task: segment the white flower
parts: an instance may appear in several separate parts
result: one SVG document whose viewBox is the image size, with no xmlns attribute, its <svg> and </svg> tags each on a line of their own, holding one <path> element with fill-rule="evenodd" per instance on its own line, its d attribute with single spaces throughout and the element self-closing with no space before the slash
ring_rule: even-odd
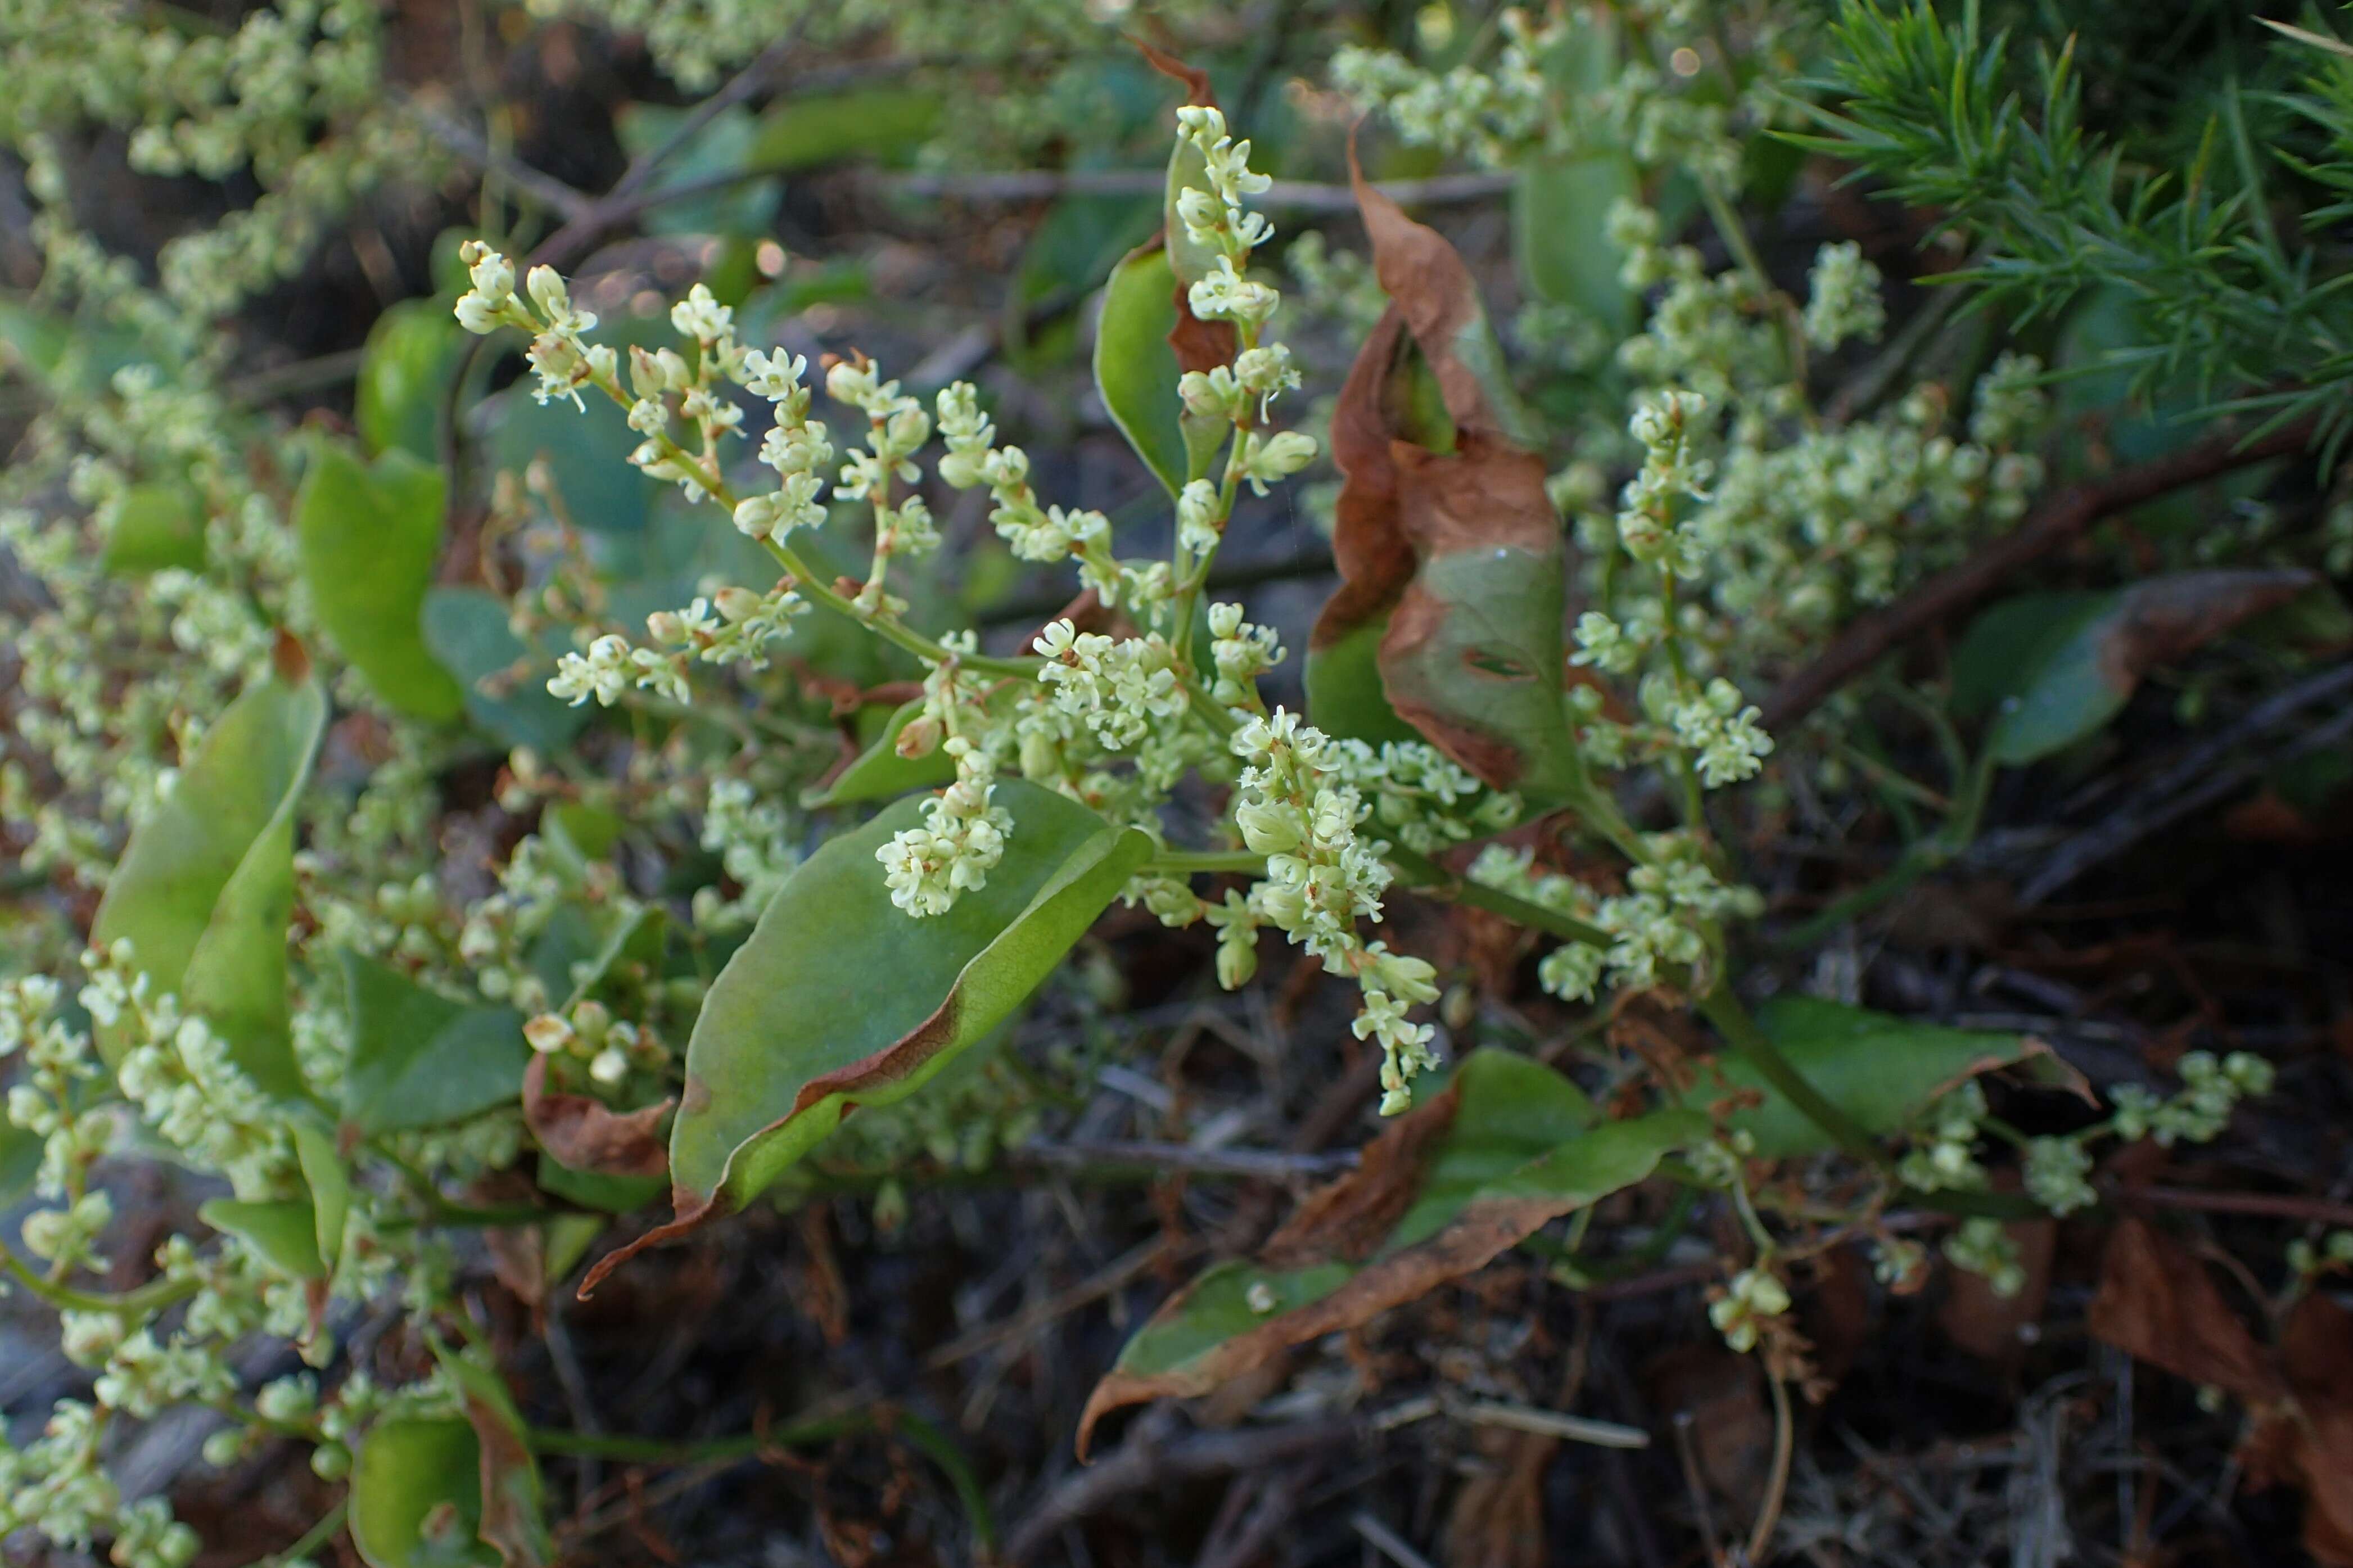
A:
<svg viewBox="0 0 2353 1568">
<path fill-rule="evenodd" d="M 717 302 L 706 285 L 696 283 L 691 289 L 687 298 L 673 306 L 670 314 L 671 324 L 681 335 L 693 338 L 700 343 L 712 344 L 728 337 L 732 330 L 732 310 Z"/>
</svg>

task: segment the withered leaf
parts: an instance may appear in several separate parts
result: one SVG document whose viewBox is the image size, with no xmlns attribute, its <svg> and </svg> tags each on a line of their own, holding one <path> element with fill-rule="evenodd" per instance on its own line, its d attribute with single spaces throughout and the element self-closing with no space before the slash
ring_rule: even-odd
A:
<svg viewBox="0 0 2353 1568">
<path fill-rule="evenodd" d="M 1412 219 L 1353 169 L 1356 193 L 1389 307 L 1358 354 L 1334 413 L 1333 456 L 1345 479 L 1336 513 L 1334 553 L 1344 582 L 1320 615 L 1311 639 L 1309 689 L 1318 721 L 1368 739 L 1387 738 L 1381 708 L 1366 687 L 1366 651 L 1389 711 L 1490 784 L 1557 798 L 1582 775 L 1563 710 L 1564 544 L 1560 522 L 1544 489 L 1545 471 L 1467 266 L 1442 236 Z"/>
<path fill-rule="evenodd" d="M 2285 1385 L 2259 1343 L 2194 1255 L 2145 1220 L 2127 1215 L 2112 1233 L 2105 1257 L 2101 1284 L 2088 1313 L 2092 1334 L 2139 1359 L 2196 1383 L 2217 1386 L 2252 1405 L 2269 1406 L 2285 1395 Z"/>
<path fill-rule="evenodd" d="M 2254 1485 L 2297 1484 L 2306 1493 L 2304 1546 L 2325 1568 L 2353 1568 L 2353 1315 L 2317 1291 L 2303 1298 L 2290 1313 L 2281 1333 L 2278 1353 L 2294 1401 L 2270 1416 L 2251 1435 L 2242 1455 Z"/>
<path fill-rule="evenodd" d="M 1155 1398 L 1198 1396 L 1300 1343 L 1356 1325 L 1485 1264 L 1550 1220 L 1646 1177 L 1666 1153 L 1705 1133 L 1704 1117 L 1672 1110 L 1596 1127 L 1592 1104 L 1563 1077 L 1536 1062 L 1499 1051 L 1480 1051 L 1468 1058 L 1444 1092 L 1409 1111 L 1368 1148 L 1361 1168 L 1312 1197 L 1258 1258 L 1214 1266 L 1168 1301 L 1132 1340 L 1087 1402 L 1078 1436 L 1082 1457 L 1095 1424 L 1109 1411 Z"/>
<path fill-rule="evenodd" d="M 1993 760 L 2005 765 L 2024 765 L 2088 738 L 2122 710 L 2149 670 L 2182 658 L 2259 614 L 2294 601 L 2314 584 L 2314 575 L 2300 570 L 2220 570 L 2159 575 L 2112 592 L 2032 594 L 2000 603 L 1977 618 L 1955 650 L 1953 665 L 1955 712 L 1991 714 L 1985 743 Z"/>
<path fill-rule="evenodd" d="M 592 1097 L 548 1091 L 545 1085 L 547 1058 L 534 1054 L 522 1077 L 522 1102 L 525 1123 L 542 1148 L 565 1167 L 609 1175 L 658 1176 L 668 1171 L 667 1148 L 657 1129 L 676 1102 L 670 1099 L 629 1113 L 615 1112 Z"/>
</svg>

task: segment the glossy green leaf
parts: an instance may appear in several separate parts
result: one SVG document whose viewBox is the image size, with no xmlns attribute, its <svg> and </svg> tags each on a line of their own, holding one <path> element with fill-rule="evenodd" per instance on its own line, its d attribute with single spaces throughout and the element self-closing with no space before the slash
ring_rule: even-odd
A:
<svg viewBox="0 0 2353 1568">
<path fill-rule="evenodd" d="M 938 124 L 943 104 L 937 94 L 923 89 L 882 86 L 825 96 L 788 95 L 763 116 L 747 154 L 747 166 L 786 172 L 860 156 L 884 158 L 908 153 L 930 139 Z"/>
<path fill-rule="evenodd" d="M 201 570 L 206 558 L 206 519 L 197 497 L 191 487 L 149 482 L 129 488 L 117 503 L 100 562 L 105 571 L 115 575 L 138 575 L 165 568 Z"/>
<path fill-rule="evenodd" d="M 713 1215 L 739 1208 L 835 1129 L 852 1106 L 889 1104 L 907 1097 L 990 1031 L 1042 982 L 1151 852 L 1150 840 L 1036 784 L 1011 780 L 996 785 L 995 803 L 1012 816 L 1005 855 L 982 889 L 965 893 L 947 914 L 917 921 L 892 905 L 876 851 L 900 829 L 920 823 L 923 801 L 903 800 L 859 830 L 832 839 L 795 871 L 712 984 L 689 1044 L 684 1090 L 670 1142 L 676 1221 L 645 1239 L 677 1234 Z"/>
<path fill-rule="evenodd" d="M 307 1114 L 293 1118 L 291 1131 L 300 1167 L 310 1193 L 315 1251 L 322 1274 L 332 1275 L 340 1259 L 350 1205 L 350 1185 L 347 1169 L 338 1149 L 334 1133 Z"/>
<path fill-rule="evenodd" d="M 1111 1410 L 1151 1398 L 1195 1396 L 1262 1363 L 1289 1346 L 1354 1326 L 1484 1264 L 1547 1222 L 1648 1177 L 1663 1156 L 1706 1136 L 1707 1120 L 1694 1111 L 1669 1110 L 1616 1122 L 1599 1122 L 1594 1106 L 1565 1077 L 1529 1058 L 1486 1049 L 1468 1058 L 1442 1093 L 1423 1101 L 1368 1148 L 1359 1170 L 1314 1196 L 1255 1258 L 1216 1265 L 1163 1306 L 1133 1338 L 1091 1397 L 1082 1420 L 1082 1448 L 1095 1421 Z"/>
<path fill-rule="evenodd" d="M 467 1005 L 429 990 L 379 963 L 347 952 L 342 955 L 353 1052 L 343 1079 L 343 1121 L 368 1133 L 438 1125 L 462 1119 L 516 1099 L 530 1050 L 522 1035 L 522 1015 L 512 1008 Z"/>
<path fill-rule="evenodd" d="M 478 1538 L 482 1513 L 480 1447 L 470 1424 L 464 1420 L 408 1418 L 382 1421 L 370 1427 L 357 1447 L 350 1483 L 349 1527 L 353 1545 L 371 1568 L 492 1568 L 501 1562 L 498 1552 Z"/>
<path fill-rule="evenodd" d="M 318 1243 L 319 1225 L 313 1204 L 306 1199 L 251 1201 L 216 1198 L 199 1205 L 198 1217 L 213 1229 L 241 1237 L 268 1265 L 291 1279 L 308 1280 L 327 1277 Z"/>
<path fill-rule="evenodd" d="M 427 647 L 459 680 L 466 711 L 475 723 L 510 746 L 529 746 L 545 754 L 560 751 L 593 716 L 589 709 L 570 707 L 544 689 L 561 650 L 546 644 L 535 650 L 511 630 L 506 605 L 488 590 L 470 587 L 434 587 L 425 595 L 420 630 Z"/>
<path fill-rule="evenodd" d="M 292 906 L 293 814 L 325 721 L 325 698 L 297 651 L 280 656 L 284 669 L 251 682 L 209 730 L 171 790 L 132 833 L 92 924 L 91 944 L 102 948 L 124 938 L 132 942 L 136 964 L 157 991 L 178 994 L 184 1005 L 205 1016 L 225 1039 L 233 1058 L 268 1093 L 289 1098 L 303 1092 L 292 1055 L 286 1014 L 287 938 Z M 117 1062 L 127 1043 L 120 1029 L 100 1029 L 98 1042 L 110 1063 Z"/>
<path fill-rule="evenodd" d="M 1892 1016 L 1811 997 L 1775 997 L 1757 1010 L 1757 1024 L 1797 1071 L 1865 1131 L 1883 1135 L 1901 1131 L 1941 1095 L 1967 1078 L 2043 1054 L 2043 1048 L 2026 1037 L 2007 1033 L 1961 1030 Z M 1729 1114 L 1726 1125 L 1751 1133 L 1760 1157 L 1779 1158 L 1826 1152 L 1837 1146 L 1832 1138 L 1774 1089 L 1744 1058 L 1718 1058 L 1714 1078 L 1704 1081 L 1693 1100 L 1722 1091 L 1761 1095 L 1761 1102 Z"/>
<path fill-rule="evenodd" d="M 1523 164 L 1514 181 L 1512 213 L 1515 254 L 1521 279 L 1539 298 L 1573 306 L 1618 337 L 1633 325 L 1636 299 L 1620 278 L 1624 255 L 1607 235 L 1607 216 L 1617 201 L 1637 198 L 1641 185 L 1632 161 L 1623 152 L 1611 150 L 1572 157 L 1538 157 Z"/>
<path fill-rule="evenodd" d="M 437 462 L 440 413 L 462 362 L 468 340 L 455 320 L 448 300 L 443 298 L 398 301 L 378 316 L 364 346 L 354 397 L 354 423 L 364 447 L 373 455 L 397 449 L 423 462 Z"/>
<path fill-rule="evenodd" d="M 2047 757 L 2092 736 L 2125 708 L 2147 670 L 2187 655 L 2252 617 L 2300 597 L 2317 579 L 2303 571 L 2234 570 L 2177 574 L 2147 579 L 2125 589 L 2103 594 L 2062 593 L 2024 595 L 1993 605 L 1973 624 L 1954 654 L 1954 705 L 1962 717 L 1990 712 L 1984 745 L 1993 762 L 2016 767 Z"/>
<path fill-rule="evenodd" d="M 428 649 L 420 626 L 421 610 L 440 549 L 444 521 L 444 483 L 439 470 L 399 450 L 387 451 L 369 465 L 343 443 L 316 441 L 293 510 L 302 570 L 314 611 L 332 642 L 386 705 L 407 716 L 436 722 L 456 719 L 463 704 L 459 686 Z"/>
<path fill-rule="evenodd" d="M 551 1557 L 551 1544 L 544 1519 L 543 1485 L 527 1438 L 527 1428 L 500 1373 L 447 1348 L 437 1348 L 438 1363 L 459 1392 L 480 1456 L 478 1484 L 481 1506 L 477 1532 L 480 1541 L 491 1546 L 507 1568 L 539 1568 Z"/>
<path fill-rule="evenodd" d="M 936 748 L 927 756 L 911 759 L 900 756 L 894 748 L 906 725 L 923 713 L 925 703 L 918 698 L 895 709 L 881 734 L 827 784 L 804 793 L 803 806 L 813 809 L 895 798 L 915 789 L 937 788 L 954 780 L 954 760 Z"/>
</svg>

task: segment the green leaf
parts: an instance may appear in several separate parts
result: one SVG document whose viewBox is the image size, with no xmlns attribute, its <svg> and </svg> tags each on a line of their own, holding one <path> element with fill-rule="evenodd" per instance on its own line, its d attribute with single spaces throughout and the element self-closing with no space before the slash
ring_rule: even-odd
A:
<svg viewBox="0 0 2353 1568">
<path fill-rule="evenodd" d="M 860 156 L 886 158 L 909 153 L 931 138 L 939 123 L 943 102 L 935 92 L 917 88 L 877 87 L 827 96 L 790 95 L 765 114 L 747 154 L 747 166 L 786 172 Z"/>
<path fill-rule="evenodd" d="M 655 234 L 733 237 L 765 236 L 781 198 L 779 181 L 747 178 L 700 196 L 663 202 L 646 214 L 647 229 Z M 712 117 L 663 162 L 666 184 L 683 185 L 751 169 L 759 134 L 753 115 L 739 106 Z M 617 127 L 623 146 L 632 158 L 644 156 L 668 142 L 694 110 L 633 102 L 619 114 Z"/>
<path fill-rule="evenodd" d="M 1484 1049 L 1467 1058 L 1443 1092 L 1419 1104 L 1366 1150 L 1359 1170 L 1313 1196 L 1254 1258 L 1216 1265 L 1164 1305 L 1133 1338 L 1091 1396 L 1081 1422 L 1082 1453 L 1095 1422 L 1113 1408 L 1150 1399 L 1196 1396 L 1263 1363 L 1290 1346 L 1350 1327 L 1483 1265 L 1547 1222 L 1648 1177 L 1663 1156 L 1706 1136 L 1707 1121 L 1694 1111 L 1668 1110 L 1618 1122 L 1599 1122 L 1592 1103 L 1560 1074 L 1526 1058 Z"/>
<path fill-rule="evenodd" d="M 1143 460 L 1173 496 L 1183 488 L 1192 467 L 1182 426 L 1184 411 L 1176 391 L 1180 365 L 1167 336 L 1176 324 L 1176 285 L 1167 248 L 1155 245 L 1132 252 L 1113 268 L 1105 287 L 1092 356 L 1097 389 L 1108 413 Z"/>
<path fill-rule="evenodd" d="M 345 951 L 342 955 L 353 1049 L 343 1082 L 343 1121 L 367 1133 L 441 1125 L 515 1100 L 530 1051 L 522 1036 L 522 1015 L 512 1008 L 464 1005 L 429 990 L 376 962 Z"/>
<path fill-rule="evenodd" d="M 340 1258 L 350 1205 L 350 1181 L 333 1133 L 305 1114 L 293 1119 L 291 1131 L 301 1170 L 311 1194 L 315 1249 L 322 1275 L 332 1276 Z"/>
<path fill-rule="evenodd" d="M 303 1092 L 292 1054 L 286 1014 L 287 941 L 292 898 L 293 817 L 325 720 L 325 699 L 297 647 L 283 640 L 279 671 L 250 683 L 211 728 L 168 794 L 133 832 L 92 923 L 91 944 L 101 949 L 128 938 L 138 967 L 157 992 L 178 994 L 185 1007 L 203 1015 L 225 1038 L 231 1057 L 267 1093 L 288 1098 Z M 121 1026 L 100 1030 L 99 1042 L 109 1065 L 117 1064 L 129 1041 Z"/>
<path fill-rule="evenodd" d="M 101 566 L 109 574 L 132 576 L 166 568 L 202 570 L 206 555 L 206 519 L 196 495 L 187 486 L 150 483 L 131 487 L 119 500 L 101 558 Z"/>
<path fill-rule="evenodd" d="M 828 784 L 804 793 L 803 806 L 813 809 L 894 798 L 915 789 L 938 787 L 953 781 L 955 773 L 954 759 L 936 748 L 923 758 L 902 758 L 895 749 L 901 732 L 925 710 L 923 700 L 913 700 L 894 710 L 880 737 Z"/>
<path fill-rule="evenodd" d="M 1757 1024 L 1797 1071 L 1865 1131 L 1884 1136 L 1902 1131 L 1940 1096 L 1970 1076 L 2047 1054 L 2044 1047 L 2022 1035 L 1946 1028 L 1801 995 L 1775 997 L 1757 1010 Z M 1826 1152 L 1837 1146 L 1829 1135 L 1775 1090 L 1744 1058 L 1718 1058 L 1715 1070 L 1725 1089 L 1762 1095 L 1762 1103 L 1729 1114 L 1726 1126 L 1751 1133 L 1760 1157 L 1774 1159 Z M 1703 1080 L 1703 1094 L 1715 1087 Z"/>
<path fill-rule="evenodd" d="M 488 590 L 470 587 L 436 587 L 425 594 L 420 627 L 427 647 L 459 679 L 467 713 L 474 722 L 510 746 L 529 746 L 546 755 L 560 751 L 592 717 L 588 709 L 569 707 L 544 689 L 560 650 L 546 642 L 535 651 L 510 629 L 506 605 Z"/>
<path fill-rule="evenodd" d="M 213 1199 L 198 1206 L 198 1218 L 216 1230 L 241 1237 L 272 1268 L 291 1279 L 305 1280 L 325 1279 L 328 1271 L 322 1261 L 318 1242 L 320 1226 L 313 1204 L 306 1199 L 252 1201 Z"/>
<path fill-rule="evenodd" d="M 381 1421 L 369 1429 L 358 1447 L 350 1482 L 350 1532 L 360 1555 L 373 1568 L 495 1568 L 500 1555 L 478 1538 L 482 1512 L 480 1446 L 470 1424 L 463 1420 L 407 1418 Z"/>
<path fill-rule="evenodd" d="M 644 1238 L 639 1247 L 740 1207 L 836 1128 L 853 1105 L 884 1105 L 907 1098 L 1007 1016 L 1053 969 L 1152 850 L 1145 834 L 1110 826 L 1092 812 L 1036 784 L 1013 780 L 997 784 L 995 802 L 1013 817 L 1003 860 L 946 914 L 918 921 L 892 906 L 875 852 L 899 830 L 920 823 L 923 801 L 905 799 L 859 830 L 832 839 L 795 871 L 711 988 L 689 1044 L 684 1090 L 670 1142 L 676 1221 Z M 627 1255 L 607 1258 L 589 1283 Z"/>
<path fill-rule="evenodd" d="M 2317 581 L 2306 571 L 2228 570 L 2169 574 L 2106 594 L 2048 594 L 2020 596 L 1990 607 L 1971 626 L 1954 655 L 1954 706 L 1962 716 L 1991 712 L 1984 746 L 1994 762 L 2016 767 L 2047 757 L 2093 735 L 2122 710 L 2148 670 L 2185 656 L 2262 612 L 2290 603 Z"/>
<path fill-rule="evenodd" d="M 1303 668 L 1309 721 L 1329 735 L 1372 742 L 1419 741 L 1419 732 L 1397 713 L 1383 689 L 1378 658 L 1380 642 L 1388 626 L 1386 615 L 1348 627 L 1325 645 L 1311 647 Z"/>
<path fill-rule="evenodd" d="M 397 449 L 423 462 L 437 462 L 440 413 L 464 356 L 466 339 L 446 298 L 398 301 L 378 316 L 364 344 L 355 389 L 354 422 L 364 448 L 374 455 Z"/>
<path fill-rule="evenodd" d="M 440 549 L 444 521 L 444 484 L 438 469 L 398 450 L 385 451 L 371 467 L 343 444 L 320 439 L 311 446 L 309 469 L 295 501 L 294 516 L 303 574 L 318 619 L 330 638 L 389 708 L 433 723 L 454 720 L 463 707 L 461 689 L 427 647 L 419 616 Z"/>
<path fill-rule="evenodd" d="M 481 1507 L 477 1534 L 496 1551 L 506 1568 L 538 1568 L 550 1557 L 552 1547 L 544 1520 L 543 1486 L 528 1442 L 524 1422 L 499 1373 L 439 1345 L 435 1352 L 442 1370 L 458 1390 L 480 1457 L 478 1485 Z"/>
<path fill-rule="evenodd" d="M 649 1205 L 667 1191 L 667 1181 L 661 1176 L 636 1176 L 575 1170 L 543 1153 L 537 1163 L 537 1184 L 544 1191 L 578 1205 L 614 1214 L 630 1214 Z"/>
<path fill-rule="evenodd" d="M 1635 296 L 1620 279 L 1624 255 L 1607 237 L 1606 220 L 1614 203 L 1639 195 L 1639 181 L 1632 161 L 1623 152 L 1613 150 L 1572 158 L 1539 157 L 1521 166 L 1513 187 L 1513 229 L 1518 270 L 1528 289 L 1543 299 L 1574 306 L 1619 337 L 1633 326 Z"/>
</svg>

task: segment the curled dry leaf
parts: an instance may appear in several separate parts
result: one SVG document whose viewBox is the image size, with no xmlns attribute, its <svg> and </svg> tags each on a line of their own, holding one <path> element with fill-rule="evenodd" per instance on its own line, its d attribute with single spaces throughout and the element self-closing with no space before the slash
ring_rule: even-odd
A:
<svg viewBox="0 0 2353 1568">
<path fill-rule="evenodd" d="M 1321 612 L 1311 640 L 1310 694 L 1320 723 L 1369 739 L 1390 738 L 1398 718 L 1491 784 L 1557 798 L 1582 776 L 1563 711 L 1564 542 L 1560 522 L 1545 491 L 1545 473 L 1468 268 L 1444 237 L 1409 217 L 1352 167 L 1356 192 L 1389 307 L 1358 354 L 1334 413 L 1332 454 L 1344 477 L 1334 537 L 1342 585 Z M 1374 671 L 1386 706 L 1371 691 Z"/>
<path fill-rule="evenodd" d="M 659 1176 L 668 1170 L 667 1149 L 658 1129 L 676 1102 L 670 1099 L 629 1113 L 615 1112 L 592 1097 L 548 1091 L 545 1085 L 547 1058 L 534 1054 L 525 1069 L 522 1085 L 524 1121 L 541 1146 L 560 1163 L 575 1170 L 611 1175 Z"/>
<path fill-rule="evenodd" d="M 1087 1401 L 1077 1440 L 1082 1458 L 1096 1422 L 1113 1409 L 1155 1398 L 1198 1396 L 1302 1342 L 1353 1327 L 1489 1262 L 1548 1221 L 1647 1177 L 1665 1154 L 1705 1134 L 1706 1122 L 1694 1113 L 1669 1111 L 1598 1126 L 1590 1101 L 1563 1077 L 1538 1063 L 1501 1051 L 1470 1056 L 1443 1092 L 1407 1113 L 1367 1149 L 1359 1169 L 1313 1196 L 1255 1258 L 1215 1266 L 1170 1300 L 1134 1338 Z"/>
</svg>

